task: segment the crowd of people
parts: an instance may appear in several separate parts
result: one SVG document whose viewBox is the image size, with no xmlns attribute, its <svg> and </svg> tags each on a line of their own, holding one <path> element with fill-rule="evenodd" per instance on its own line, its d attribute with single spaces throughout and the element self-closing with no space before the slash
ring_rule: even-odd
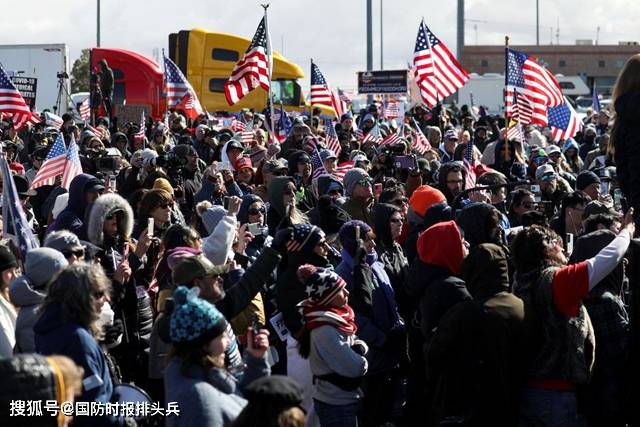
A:
<svg viewBox="0 0 640 427">
<path fill-rule="evenodd" d="M 503 119 L 466 106 L 411 107 L 403 117 L 386 118 L 379 104 L 344 114 L 330 126 L 314 114 L 292 115 L 293 126 L 284 141 L 275 143 L 262 113 L 243 109 L 232 121 L 245 129 L 238 132 L 205 114 L 192 121 L 172 110 L 165 120 L 148 120 L 143 130 L 131 122 L 118 129 L 104 116 L 84 129 L 67 113 L 59 129 L 40 124 L 17 133 L 9 123 L 2 123 L 2 149 L 14 173 L 13 180 L 28 221 L 41 246 L 22 254 L 8 235 L 0 246 L 0 397 L 3 425 L 92 425 L 243 426 L 400 426 L 425 425 L 616 426 L 637 425 L 638 338 L 640 259 L 633 218 L 639 206 L 634 144 L 640 124 L 635 111 L 640 90 L 639 56 L 630 58 L 613 90 L 613 111 L 588 112 L 582 130 L 572 138 L 555 142 L 550 129 L 527 125 L 521 139 L 507 139 Z M 83 172 L 65 189 L 59 184 L 29 188 L 57 136 L 78 142 Z M 108 410 L 110 403 L 128 401 L 123 389 L 131 385 L 163 414 L 141 416 Z M 327 148 L 333 130 L 340 150 Z M 381 139 L 399 131 L 396 141 L 380 144 Z M 431 148 L 416 145 L 423 134 Z M 75 412 L 61 411 L 71 401 Z"/>
</svg>

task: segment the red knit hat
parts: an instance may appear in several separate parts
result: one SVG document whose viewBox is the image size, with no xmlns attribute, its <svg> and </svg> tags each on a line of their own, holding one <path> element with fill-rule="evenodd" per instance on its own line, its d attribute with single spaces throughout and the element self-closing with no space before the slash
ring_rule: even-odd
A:
<svg viewBox="0 0 640 427">
<path fill-rule="evenodd" d="M 409 201 L 410 205 L 416 214 L 424 216 L 427 210 L 432 206 L 436 204 L 446 202 L 446 198 L 442 192 L 435 188 L 428 185 L 422 185 L 414 191 Z"/>
<path fill-rule="evenodd" d="M 253 167 L 252 163 L 250 159 L 246 157 L 241 157 L 237 159 L 236 164 L 235 166 L 236 170 L 240 170 L 244 168 L 248 168 L 253 169 Z"/>
</svg>

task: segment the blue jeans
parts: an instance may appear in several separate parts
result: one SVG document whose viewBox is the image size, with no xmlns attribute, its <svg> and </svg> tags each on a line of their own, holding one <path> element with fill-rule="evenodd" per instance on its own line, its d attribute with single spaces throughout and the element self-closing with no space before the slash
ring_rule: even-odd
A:
<svg viewBox="0 0 640 427">
<path fill-rule="evenodd" d="M 357 427 L 358 425 L 357 415 L 358 409 L 358 403 L 343 405 L 334 405 L 325 403 L 314 399 L 314 407 L 320 421 L 321 427 Z"/>
<path fill-rule="evenodd" d="M 523 388 L 522 397 L 520 407 L 520 427 L 586 427 L 585 419 L 577 413 L 577 404 L 576 393 L 572 391 L 563 391 Z"/>
</svg>

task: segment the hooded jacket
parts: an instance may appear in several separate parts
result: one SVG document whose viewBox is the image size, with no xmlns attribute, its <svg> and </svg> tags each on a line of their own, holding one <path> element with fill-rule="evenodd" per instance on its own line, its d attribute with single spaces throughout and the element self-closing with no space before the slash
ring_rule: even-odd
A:
<svg viewBox="0 0 640 427">
<path fill-rule="evenodd" d="M 458 303 L 443 317 L 430 345 L 427 361 L 427 372 L 434 394 L 433 411 L 435 425 L 439 425 L 444 419 L 459 417 L 465 420 L 465 425 L 483 425 L 512 426 L 518 424 L 518 399 L 521 385 L 523 352 L 521 327 L 524 317 L 524 303 L 509 292 L 509 280 L 507 256 L 502 247 L 492 244 L 481 244 L 472 249 L 468 257 L 462 262 L 461 273 L 470 292 L 474 299 Z"/>
<path fill-rule="evenodd" d="M 418 306 L 422 317 L 421 325 L 424 338 L 428 343 L 445 313 L 457 303 L 471 298 L 463 280 L 459 278 L 461 264 L 464 256 L 462 248 L 462 237 L 454 221 L 449 221 L 433 225 L 419 236 L 417 246 L 418 256 L 411 266 L 407 288 L 408 295 L 413 298 L 419 298 Z"/>
<path fill-rule="evenodd" d="M 123 198 L 116 194 L 104 194 L 95 201 L 91 209 L 87 226 L 87 237 L 92 243 L 100 247 L 104 246 L 104 235 L 103 230 L 105 221 L 108 216 L 118 211 L 124 212 L 122 225 L 123 229 L 122 232 L 126 237 L 130 237 L 133 229 L 133 220 L 134 216 L 133 211 L 129 203 Z"/>
<path fill-rule="evenodd" d="M 465 167 L 462 167 L 460 162 L 450 162 L 442 164 L 438 172 L 438 188 L 445 196 L 449 205 L 455 208 L 452 204 L 455 198 L 449 189 L 446 183 L 447 177 L 450 171 L 457 167 L 461 167 L 461 174 L 462 172 L 463 185 L 462 189 L 465 189 L 467 171 Z"/>
<path fill-rule="evenodd" d="M 612 136 L 615 148 L 615 161 L 617 169 L 617 176 L 622 192 L 629 200 L 636 213 L 640 211 L 640 172 L 637 167 L 640 163 L 640 92 L 629 92 L 618 97 L 614 105 L 617 116 L 615 130 Z M 640 215 L 636 215 L 636 225 L 640 220 Z"/>
<path fill-rule="evenodd" d="M 96 184 L 100 184 L 100 180 L 93 176 L 88 174 L 80 174 L 74 178 L 71 182 L 69 190 L 69 200 L 66 208 L 58 216 L 53 226 L 49 227 L 49 231 L 56 231 L 66 229 L 76 234 L 81 239 L 86 239 L 86 232 L 84 222 L 85 214 L 87 206 L 85 199 L 86 190 Z"/>
<path fill-rule="evenodd" d="M 24 275 L 15 279 L 10 286 L 10 295 L 11 301 L 15 306 L 19 308 L 16 323 L 16 329 L 15 333 L 16 339 L 16 352 L 31 353 L 35 351 L 34 333 L 33 328 L 39 316 L 38 309 L 45 299 L 46 293 L 44 289 L 36 290 Z"/>
<path fill-rule="evenodd" d="M 464 207 L 460 212 L 456 220 L 456 222 L 463 232 L 466 240 L 472 248 L 483 243 L 500 243 L 497 238 L 491 236 L 490 223 L 490 216 L 494 211 L 499 212 L 494 206 L 486 203 L 471 203 Z"/>
<path fill-rule="evenodd" d="M 295 182 L 292 177 L 284 176 L 276 176 L 270 181 L 268 188 L 268 193 L 270 202 L 267 214 L 267 224 L 269 228 L 269 234 L 273 236 L 280 229 L 291 225 L 289 220 L 285 218 L 286 214 L 283 199 L 284 190 L 290 181 L 295 184 Z"/>
</svg>

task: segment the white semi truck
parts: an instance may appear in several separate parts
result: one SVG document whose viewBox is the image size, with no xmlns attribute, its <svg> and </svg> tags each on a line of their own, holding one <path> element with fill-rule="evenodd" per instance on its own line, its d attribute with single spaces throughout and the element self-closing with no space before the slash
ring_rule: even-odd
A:
<svg viewBox="0 0 640 427">
<path fill-rule="evenodd" d="M 28 44 L 24 45 L 0 45 L 0 62 L 7 73 L 18 82 L 28 81 L 32 78 L 36 78 L 35 111 L 40 111 L 47 109 L 54 111 L 58 98 L 59 88 L 59 82 L 64 86 L 62 91 L 59 109 L 56 114 L 60 115 L 68 111 L 70 86 L 69 50 L 67 44 Z M 16 84 L 19 90 L 23 90 L 26 85 Z"/>
</svg>

